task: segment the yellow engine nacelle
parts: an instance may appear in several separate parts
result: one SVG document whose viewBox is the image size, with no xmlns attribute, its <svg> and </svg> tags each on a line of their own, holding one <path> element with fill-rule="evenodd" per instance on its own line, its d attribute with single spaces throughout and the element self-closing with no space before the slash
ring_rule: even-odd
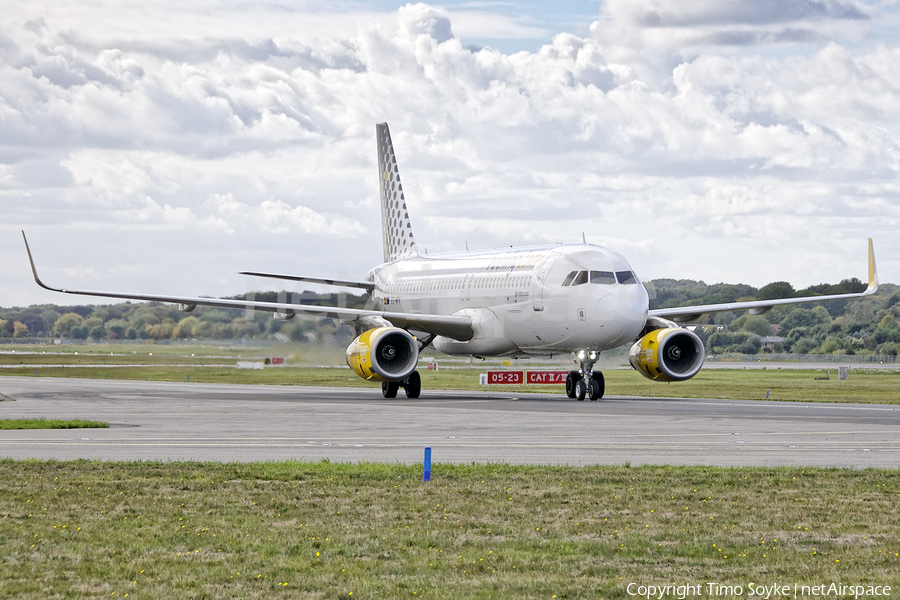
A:
<svg viewBox="0 0 900 600">
<path fill-rule="evenodd" d="M 403 381 L 416 369 L 419 351 L 416 340 L 410 333 L 403 329 L 395 327 L 380 327 L 365 331 L 347 347 L 346 356 L 348 366 L 363 379 L 377 381 Z"/>
<path fill-rule="evenodd" d="M 688 330 L 676 327 L 653 330 L 635 343 L 629 351 L 629 361 L 633 368 L 649 379 L 666 382 L 687 380 L 697 374 L 702 366 L 705 358 L 705 349 L 703 343 L 696 334 Z"/>
</svg>

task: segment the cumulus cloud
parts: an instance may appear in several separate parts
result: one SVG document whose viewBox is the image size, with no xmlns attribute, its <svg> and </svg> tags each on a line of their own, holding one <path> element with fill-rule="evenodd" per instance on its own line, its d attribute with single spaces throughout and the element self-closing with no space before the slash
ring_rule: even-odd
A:
<svg viewBox="0 0 900 600">
<path fill-rule="evenodd" d="M 895 18 L 895 8 L 843 1 L 713 2 L 609 0 L 587 36 L 561 32 L 535 52 L 507 53 L 471 42 L 472 15 L 418 3 L 385 14 L 328 12 L 319 5 L 278 12 L 271 6 L 216 6 L 194 30 L 184 23 L 198 16 L 196 7 L 149 10 L 142 28 L 134 19 L 137 4 L 124 4 L 121 27 L 99 27 L 73 6 L 20 7 L 0 33 L 0 199 L 10 222 L 44 231 L 51 252 L 60 230 L 98 232 L 134 246 L 154 247 L 160 261 L 177 261 L 171 240 L 203 244 L 204 271 L 218 271 L 205 293 L 229 293 L 220 271 L 269 266 L 245 262 L 283 261 L 280 270 L 324 275 L 352 267 L 359 278 L 379 258 L 379 217 L 375 200 L 374 122 L 389 121 L 418 242 L 433 250 L 543 242 L 598 241 L 630 250 L 642 276 L 688 276 L 765 284 L 774 276 L 752 263 L 736 273 L 726 256 L 754 252 L 771 261 L 792 244 L 816 247 L 856 276 L 860 261 L 845 252 L 866 235 L 878 237 L 880 257 L 898 249 L 889 228 L 898 224 L 900 49 L 890 37 L 865 43 L 859 35 Z M 806 285 L 826 279 L 826 268 L 781 265 L 786 271 L 774 277 Z M 143 255 L 132 272 L 148 280 L 155 257 Z M 75 240 L 99 249 L 107 240 L 92 234 Z M 10 248 L 10 261 L 21 262 L 18 249 Z M 898 265 L 885 257 L 882 270 Z"/>
<path fill-rule="evenodd" d="M 861 42 L 871 36 L 878 11 L 859 2 L 834 0 L 732 0 L 695 2 L 688 0 L 610 0 L 604 3 L 601 18 L 592 25 L 592 36 L 603 44 L 613 61 L 633 64 L 641 76 L 659 83 L 666 80 L 677 65 L 688 62 L 705 53 L 740 53 L 758 47 L 793 51 L 839 39 Z"/>
<path fill-rule="evenodd" d="M 211 195 L 204 204 L 205 214 L 200 221 L 204 226 L 230 234 L 240 229 L 248 233 L 261 232 L 267 234 L 296 233 L 314 233 L 344 237 L 357 237 L 366 232 L 366 228 L 357 220 L 333 214 L 321 214 L 302 205 L 294 207 L 280 200 L 265 200 L 256 205 L 251 205 L 237 200 L 230 194 L 225 195 Z"/>
<path fill-rule="evenodd" d="M 712 1 L 678 0 L 608 0 L 605 7 L 611 12 L 620 14 L 641 26 L 650 27 L 679 27 L 703 25 L 755 25 L 838 19 L 860 20 L 869 18 L 866 12 L 853 3 L 830 0 L 720 0 Z"/>
</svg>

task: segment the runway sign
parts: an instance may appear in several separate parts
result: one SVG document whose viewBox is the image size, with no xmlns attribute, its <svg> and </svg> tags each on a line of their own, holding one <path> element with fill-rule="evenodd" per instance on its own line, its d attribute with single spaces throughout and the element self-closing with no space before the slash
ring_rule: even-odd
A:
<svg viewBox="0 0 900 600">
<path fill-rule="evenodd" d="M 520 385 L 524 383 L 541 385 L 542 384 L 564 384 L 566 381 L 567 371 L 487 371 L 486 383 L 490 385 L 496 384 L 515 385 Z"/>
<path fill-rule="evenodd" d="M 565 384 L 567 375 L 567 371 L 527 371 L 527 384 Z"/>
<path fill-rule="evenodd" d="M 521 385 L 524 381 L 523 371 L 487 371 L 487 384 L 517 384 Z"/>
</svg>

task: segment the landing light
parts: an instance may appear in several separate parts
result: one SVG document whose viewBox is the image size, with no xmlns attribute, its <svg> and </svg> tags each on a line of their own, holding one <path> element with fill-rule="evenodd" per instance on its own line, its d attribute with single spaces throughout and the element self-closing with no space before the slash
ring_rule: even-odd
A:
<svg viewBox="0 0 900 600">
<path fill-rule="evenodd" d="M 596 360 L 597 356 L 597 353 L 593 351 L 591 352 L 590 353 L 590 359 L 592 360 Z"/>
<path fill-rule="evenodd" d="M 585 357 L 585 353 L 583 350 L 578 352 L 578 358 L 580 359 L 584 359 Z"/>
</svg>

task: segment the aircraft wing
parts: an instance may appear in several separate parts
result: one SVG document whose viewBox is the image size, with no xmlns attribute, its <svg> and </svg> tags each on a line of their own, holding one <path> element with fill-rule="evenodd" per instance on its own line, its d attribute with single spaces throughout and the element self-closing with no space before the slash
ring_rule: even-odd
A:
<svg viewBox="0 0 900 600">
<path fill-rule="evenodd" d="M 471 318 L 467 316 L 417 314 L 313 305 L 210 298 L 206 297 L 194 297 L 79 290 L 55 288 L 44 284 L 38 276 L 33 258 L 24 231 L 23 236 L 35 281 L 41 287 L 51 291 L 71 294 L 132 300 L 155 301 L 178 304 L 181 310 L 189 311 L 198 305 L 232 309 L 249 309 L 279 313 L 287 315 L 291 314 L 338 319 L 344 322 L 350 322 L 372 318 L 383 319 L 400 328 L 409 328 L 462 341 L 470 340 L 474 334 Z"/>
<path fill-rule="evenodd" d="M 368 292 L 373 291 L 375 287 L 373 283 L 344 280 L 330 279 L 274 274 L 255 272 L 239 272 L 239 274 L 246 275 L 283 280 L 306 282 L 343 287 L 347 287 L 364 289 Z"/>
<path fill-rule="evenodd" d="M 818 296 L 729 303 L 649 310 L 649 316 L 665 318 L 677 322 L 690 322 L 706 314 L 721 312 L 744 310 L 749 310 L 751 314 L 762 314 L 776 306 L 816 302 L 839 299 L 845 299 L 869 296 L 877 291 L 879 284 L 873 248 L 873 240 L 868 238 L 868 287 L 864 292 L 858 293 Z"/>
</svg>

